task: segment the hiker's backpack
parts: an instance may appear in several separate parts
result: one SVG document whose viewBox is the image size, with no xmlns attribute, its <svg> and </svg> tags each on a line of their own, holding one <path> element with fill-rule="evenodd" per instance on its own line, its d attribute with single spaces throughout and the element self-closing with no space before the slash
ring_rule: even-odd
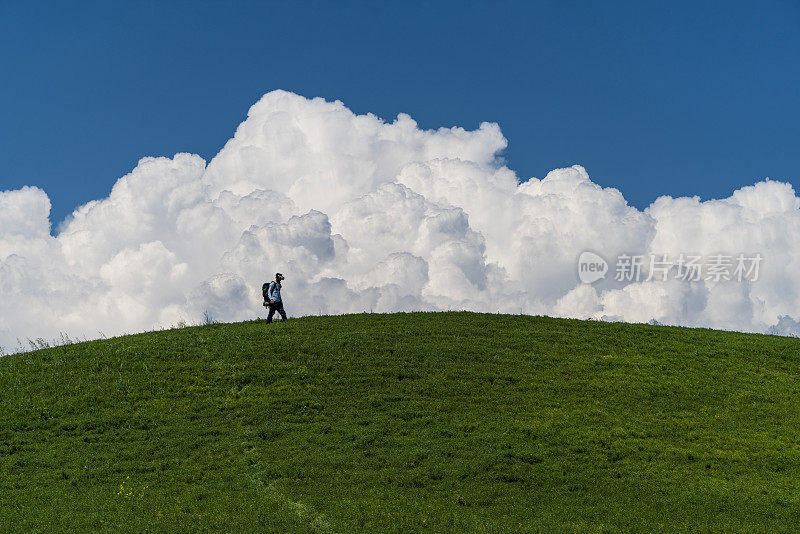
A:
<svg viewBox="0 0 800 534">
<path fill-rule="evenodd" d="M 269 292 L 272 282 L 267 282 L 262 285 L 262 291 L 263 297 L 265 302 L 269 301 Z"/>
</svg>

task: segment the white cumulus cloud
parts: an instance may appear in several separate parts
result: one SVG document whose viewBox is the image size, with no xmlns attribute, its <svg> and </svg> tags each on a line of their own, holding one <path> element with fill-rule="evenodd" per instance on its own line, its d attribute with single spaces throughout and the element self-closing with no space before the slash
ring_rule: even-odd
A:
<svg viewBox="0 0 800 534">
<path fill-rule="evenodd" d="M 800 334 L 800 199 L 788 183 L 766 180 L 717 200 L 661 197 L 643 211 L 628 205 L 620 191 L 595 184 L 581 166 L 554 170 L 542 179 L 520 179 L 499 157 L 507 142 L 496 124 L 484 123 L 473 132 L 458 127 L 424 131 L 404 113 L 391 122 L 353 113 L 343 104 L 274 90 L 255 104 L 228 144 L 209 162 L 191 154 L 142 159 L 134 170 L 117 181 L 108 197 L 83 205 L 51 236 L 50 202 L 45 192 L 33 186 L 0 193 L 0 346 L 13 350 L 19 339 L 115 335 L 200 320 L 206 312 L 217 320 L 236 321 L 264 315 L 259 287 L 278 270 L 288 276 L 283 289 L 289 315 L 328 313 L 463 309 L 675 324 L 786 334 Z M 651 255 L 734 255 L 763 256 L 758 280 L 647 278 Z M 593 285 L 579 283 L 576 260 L 583 251 L 594 251 L 610 263 L 608 276 Z M 642 279 L 616 279 L 613 260 L 624 254 L 644 257 Z"/>
</svg>

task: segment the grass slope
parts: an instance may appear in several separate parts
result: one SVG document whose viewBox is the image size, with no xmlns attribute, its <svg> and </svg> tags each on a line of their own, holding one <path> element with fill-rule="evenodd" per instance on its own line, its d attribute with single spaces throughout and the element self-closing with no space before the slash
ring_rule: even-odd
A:
<svg viewBox="0 0 800 534">
<path fill-rule="evenodd" d="M 800 522 L 800 413 L 799 384 L 800 342 L 794 339 L 693 329 L 469 313 L 414 314 L 308 317 L 266 327 L 262 322 L 202 326 L 89 342 L 0 358 L 0 530 L 231 531 L 346 532 L 580 530 L 793 530 Z"/>
</svg>

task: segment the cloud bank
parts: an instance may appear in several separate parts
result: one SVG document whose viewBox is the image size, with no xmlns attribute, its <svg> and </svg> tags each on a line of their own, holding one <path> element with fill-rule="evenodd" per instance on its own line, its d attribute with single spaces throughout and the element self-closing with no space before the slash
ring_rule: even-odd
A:
<svg viewBox="0 0 800 534">
<path fill-rule="evenodd" d="M 274 90 L 255 104 L 228 144 L 208 163 L 195 154 L 178 154 L 171 158 L 143 158 L 132 172 L 117 181 L 108 197 L 79 207 L 55 236 L 51 235 L 50 202 L 45 192 L 33 186 L 0 193 L 0 346 L 13 349 L 18 339 L 113 335 L 196 321 L 206 312 L 219 321 L 236 321 L 264 315 L 259 287 L 277 271 L 285 273 L 286 309 L 292 315 L 458 309 L 660 323 L 786 334 L 800 333 L 800 199 L 789 184 L 769 180 L 738 190 L 729 198 L 702 202 L 697 198 L 661 197 L 642 212 L 628 204 L 619 190 L 597 186 L 581 166 L 555 170 L 542 179 L 522 180 L 498 157 L 508 144 L 497 124 L 485 123 L 472 132 L 458 127 L 424 131 L 406 114 L 388 123 L 373 115 L 355 115 L 342 104 Z M 758 280 L 614 279 L 613 264 L 607 277 L 592 285 L 579 282 L 576 258 L 589 249 L 611 262 L 620 255 L 665 255 L 762 254 Z"/>
</svg>

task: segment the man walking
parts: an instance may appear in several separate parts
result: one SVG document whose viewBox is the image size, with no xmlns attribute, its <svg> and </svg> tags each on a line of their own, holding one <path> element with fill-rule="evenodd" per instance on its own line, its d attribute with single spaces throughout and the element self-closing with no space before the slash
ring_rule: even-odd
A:
<svg viewBox="0 0 800 534">
<path fill-rule="evenodd" d="M 280 290 L 281 292 L 281 281 L 284 280 L 284 276 L 280 273 L 276 273 L 274 281 L 270 282 L 266 292 L 264 306 L 268 307 L 269 311 L 266 323 L 268 324 L 272 322 L 273 316 L 276 311 L 281 315 L 282 321 L 286 321 L 287 317 L 283 305 Z"/>
</svg>

